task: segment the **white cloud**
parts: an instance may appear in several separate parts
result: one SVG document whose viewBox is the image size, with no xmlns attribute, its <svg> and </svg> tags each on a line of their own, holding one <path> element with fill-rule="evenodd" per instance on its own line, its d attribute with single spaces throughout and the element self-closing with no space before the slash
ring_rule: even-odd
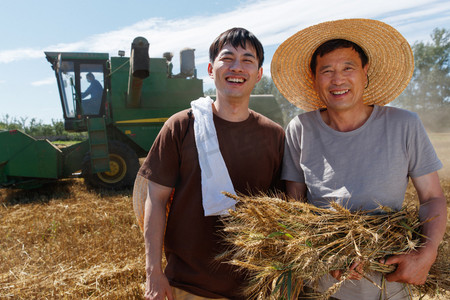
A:
<svg viewBox="0 0 450 300">
<path fill-rule="evenodd" d="M 0 51 L 0 63 L 8 63 L 13 62 L 19 60 L 31 58 L 42 58 L 44 52 L 40 49 L 20 48 L 21 49 L 10 50 Z"/>
<path fill-rule="evenodd" d="M 35 81 L 30 84 L 33 86 L 37 86 L 50 85 L 55 83 L 55 77 L 50 77 L 37 81 Z"/>
<path fill-rule="evenodd" d="M 208 61 L 208 48 L 214 37 L 230 27 L 239 26 L 244 27 L 255 33 L 265 46 L 278 45 L 288 37 L 302 28 L 327 20 L 347 18 L 372 18 L 384 21 L 397 28 L 411 43 L 420 38 L 416 29 L 421 28 L 421 33 L 427 35 L 421 39 L 427 39 L 431 31 L 434 22 L 438 17 L 449 23 L 450 2 L 442 0 L 382 0 L 378 1 L 342 0 L 326 0 L 312 3 L 308 1 L 288 0 L 262 0 L 249 2 L 230 12 L 208 16 L 197 16 L 176 20 L 157 18 L 148 19 L 117 30 L 88 37 L 84 40 L 69 44 L 50 45 L 44 48 L 49 51 L 73 51 L 106 52 L 116 56 L 118 50 L 125 50 L 128 54 L 133 37 L 144 36 L 150 41 L 150 55 L 160 57 L 163 52 L 169 51 L 174 52 L 174 65 L 176 66 L 179 50 L 188 46 L 196 49 L 197 64 L 202 64 Z M 22 59 L 31 58 L 42 58 L 43 49 L 20 49 L 0 51 L 0 63 L 8 63 Z M 423 32 L 426 25 L 427 33 Z"/>
</svg>

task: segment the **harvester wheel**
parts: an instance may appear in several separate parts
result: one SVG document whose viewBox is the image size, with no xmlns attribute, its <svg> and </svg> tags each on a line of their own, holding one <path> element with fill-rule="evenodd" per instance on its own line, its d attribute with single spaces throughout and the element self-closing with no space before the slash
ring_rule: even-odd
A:
<svg viewBox="0 0 450 300">
<path fill-rule="evenodd" d="M 134 150 L 124 143 L 117 141 L 110 141 L 109 144 L 110 171 L 93 174 L 91 168 L 90 155 L 86 156 L 83 163 L 83 176 L 90 186 L 112 189 L 119 189 L 132 186 L 136 177 L 136 175 L 140 167 L 138 157 Z"/>
</svg>

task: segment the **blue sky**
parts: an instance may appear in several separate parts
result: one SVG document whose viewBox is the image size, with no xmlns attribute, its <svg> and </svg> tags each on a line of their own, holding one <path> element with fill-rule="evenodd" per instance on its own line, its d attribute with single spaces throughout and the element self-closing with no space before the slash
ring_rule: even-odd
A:
<svg viewBox="0 0 450 300">
<path fill-rule="evenodd" d="M 277 46 L 294 33 L 308 26 L 324 21 L 346 18 L 369 18 L 383 21 L 393 26 L 403 34 L 411 44 L 417 41 L 429 41 L 432 30 L 437 27 L 450 29 L 450 0 L 384 0 L 372 1 L 350 0 L 327 0 L 317 1 L 295 0 L 271 0 L 185 1 L 177 0 L 167 1 L 135 0 L 121 1 L 90 0 L 67 1 L 55 0 L 17 0 L 2 3 L 2 16 L 0 20 L 0 32 L 2 39 L 0 46 L 0 121 L 6 116 L 40 120 L 46 123 L 63 118 L 54 74 L 43 52 L 48 51 L 105 52 L 115 56 L 118 50 L 125 50 L 128 57 L 132 40 L 137 36 L 144 36 L 150 43 L 150 57 L 162 57 L 163 52 L 174 52 L 174 72 L 177 72 L 179 52 L 184 47 L 195 48 L 196 64 L 199 77 L 204 79 L 204 89 L 214 86 L 207 76 L 208 50 L 210 44 L 217 35 L 229 28 L 239 26 L 249 29 L 260 39 L 265 48 L 266 59 L 263 66 L 265 74 L 270 75 L 270 60 Z"/>
</svg>

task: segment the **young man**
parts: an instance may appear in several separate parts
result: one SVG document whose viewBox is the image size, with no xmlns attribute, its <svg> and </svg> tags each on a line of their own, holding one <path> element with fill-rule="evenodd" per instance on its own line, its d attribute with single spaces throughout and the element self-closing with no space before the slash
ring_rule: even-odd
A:
<svg viewBox="0 0 450 300">
<path fill-rule="evenodd" d="M 411 178 L 420 200 L 420 220 L 435 219 L 423 225 L 422 232 L 427 238 L 423 247 L 409 254 L 386 258 L 385 263 L 398 265 L 396 271 L 386 276 L 386 289 L 382 291 L 356 271 L 333 296 L 338 299 L 382 299 L 409 299 L 404 283 L 423 284 L 436 257 L 438 246 L 443 237 L 446 226 L 446 201 L 441 188 L 437 172 L 442 166 L 417 115 L 411 112 L 384 105 L 395 99 L 407 85 L 414 69 L 412 52 L 406 40 L 392 27 L 379 21 L 362 19 L 350 19 L 322 23 L 302 30 L 286 41 L 277 49 L 272 62 L 271 70 L 274 81 L 281 93 L 294 104 L 310 112 L 298 116 L 291 121 L 286 130 L 286 148 L 283 165 L 282 179 L 286 180 L 286 188 L 289 195 L 298 199 L 303 199 L 317 206 L 327 206 L 330 201 L 336 201 L 351 209 L 373 209 L 381 205 L 401 209 L 409 178 Z M 320 280 L 318 289 L 322 292 L 337 282 L 342 272 L 336 271 Z M 378 285 L 383 287 L 382 276 L 377 274 L 364 274 Z M 354 264 L 351 268 L 362 271 L 361 265 Z"/>
<path fill-rule="evenodd" d="M 210 46 L 209 76 L 214 80 L 217 92 L 215 102 L 208 97 L 191 102 L 192 109 L 179 112 L 170 118 L 164 125 L 138 174 L 148 180 L 148 195 L 145 205 L 144 232 L 146 251 L 146 299 L 227 299 L 241 299 L 241 288 L 246 283 L 245 273 L 215 258 L 227 249 L 221 237 L 219 216 L 234 208 L 234 201 L 224 196 L 221 191 L 245 194 L 267 192 L 278 186 L 284 147 L 284 133 L 281 127 L 267 118 L 249 109 L 248 105 L 251 91 L 262 75 L 262 65 L 264 57 L 262 45 L 253 34 L 242 28 L 233 28 L 221 34 Z M 163 241 L 167 265 L 164 272 L 161 263 Z M 173 196 L 166 221 L 166 206 L 173 190 Z"/>
</svg>

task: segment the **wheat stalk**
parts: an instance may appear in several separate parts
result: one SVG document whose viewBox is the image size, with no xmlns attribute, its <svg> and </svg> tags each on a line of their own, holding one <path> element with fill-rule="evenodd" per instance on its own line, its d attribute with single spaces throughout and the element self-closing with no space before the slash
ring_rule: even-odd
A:
<svg viewBox="0 0 450 300">
<path fill-rule="evenodd" d="M 379 263 L 380 259 L 386 256 L 407 253 L 421 247 L 420 225 L 417 208 L 411 205 L 404 207 L 397 212 L 383 206 L 374 210 L 352 212 L 336 203 L 331 203 L 331 209 L 320 208 L 306 203 L 267 196 L 250 197 L 231 196 L 238 200 L 236 211 L 230 211 L 230 215 L 222 218 L 224 225 L 224 238 L 230 245 L 230 250 L 221 255 L 220 259 L 251 272 L 251 281 L 244 293 L 250 299 L 267 299 L 268 297 L 278 299 L 296 299 L 301 291 L 303 281 L 316 282 L 322 276 L 333 270 L 347 270 L 355 260 L 364 262 L 364 272 L 376 272 L 389 273 L 395 270 L 393 266 Z M 414 286 L 414 291 L 431 295 L 443 290 L 449 290 L 449 268 L 445 269 L 446 258 L 439 264 L 439 258 L 431 270 L 427 283 L 423 286 Z M 324 296 L 330 296 L 339 289 L 346 277 L 344 272 L 343 279 L 327 291 Z"/>
</svg>

